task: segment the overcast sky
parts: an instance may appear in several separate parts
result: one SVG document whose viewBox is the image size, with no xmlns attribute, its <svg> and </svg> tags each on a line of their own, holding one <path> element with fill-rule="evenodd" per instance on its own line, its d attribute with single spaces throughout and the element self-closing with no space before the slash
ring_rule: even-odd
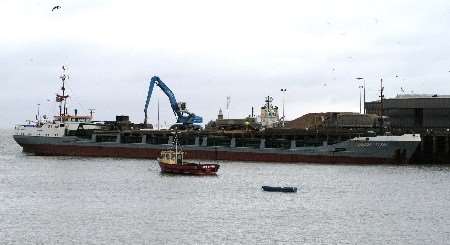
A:
<svg viewBox="0 0 450 245">
<path fill-rule="evenodd" d="M 281 88 L 286 88 L 286 117 L 291 120 L 309 112 L 342 111 L 359 111 L 359 82 L 356 77 L 365 77 L 368 101 L 377 99 L 380 78 L 384 80 L 386 96 L 391 97 L 403 92 L 450 94 L 450 1 L 397 0 L 287 1 L 240 0 L 214 1 L 134 1 L 66 0 L 62 1 L 30 0 L 0 0 L 0 128 L 8 128 L 34 117 L 38 102 L 44 114 L 56 114 L 55 94 L 60 86 L 59 76 L 62 64 L 69 68 L 68 92 L 72 96 L 70 111 L 77 107 L 82 114 L 90 108 L 96 108 L 96 120 L 113 120 L 116 114 L 128 114 L 134 122 L 143 122 L 143 110 L 150 78 L 156 74 L 171 88 L 179 101 L 186 101 L 190 110 L 203 117 L 205 122 L 216 118 L 219 107 L 225 111 L 227 96 L 231 96 L 230 118 L 241 118 L 250 114 L 252 105 L 258 112 L 268 94 L 274 98 L 274 103 L 281 108 L 282 100 Z M 160 99 L 161 123 L 172 124 L 175 120 L 166 97 L 159 90 L 150 102 L 149 121 L 156 124 L 156 100 Z M 54 5 L 61 5 L 60 9 L 52 11 Z"/>
</svg>

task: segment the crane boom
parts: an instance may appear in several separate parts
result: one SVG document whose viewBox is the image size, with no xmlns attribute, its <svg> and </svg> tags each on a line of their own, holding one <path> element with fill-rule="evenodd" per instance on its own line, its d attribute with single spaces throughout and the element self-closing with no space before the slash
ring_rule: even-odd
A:
<svg viewBox="0 0 450 245">
<path fill-rule="evenodd" d="M 145 116 L 144 120 L 144 124 L 147 124 L 147 112 L 152 93 L 155 85 L 156 85 L 165 93 L 168 98 L 173 112 L 177 119 L 177 123 L 180 123 L 184 125 L 187 125 L 195 123 L 202 123 L 202 117 L 196 115 L 187 111 L 183 102 L 179 103 L 177 101 L 174 94 L 166 84 L 160 80 L 160 78 L 156 76 L 153 76 L 150 81 L 149 89 L 144 109 Z"/>
</svg>

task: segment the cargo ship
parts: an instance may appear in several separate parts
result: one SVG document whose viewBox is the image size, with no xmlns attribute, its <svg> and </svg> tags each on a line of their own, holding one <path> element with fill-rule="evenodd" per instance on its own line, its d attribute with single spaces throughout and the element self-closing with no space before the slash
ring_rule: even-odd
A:
<svg viewBox="0 0 450 245">
<path fill-rule="evenodd" d="M 290 140 L 290 144 L 277 147 L 266 143 L 267 132 L 252 133 L 247 143 L 242 144 L 235 133 L 226 134 L 195 129 L 182 132 L 179 137 L 184 138 L 184 151 L 186 159 L 236 161 L 273 162 L 302 163 L 315 163 L 336 164 L 340 163 L 363 164 L 399 164 L 408 163 L 421 142 L 420 134 L 388 135 L 354 137 L 336 142 L 323 142 L 319 145 L 308 146 L 304 145 L 298 146 L 294 136 Z M 171 130 L 155 130 L 145 125 L 131 125 L 127 116 L 117 116 L 116 121 L 106 122 L 93 121 L 92 114 L 85 116 L 79 116 L 76 110 L 73 116 L 69 114 L 67 108 L 67 100 L 69 96 L 65 92 L 64 84 L 66 77 L 63 73 L 61 77 L 62 82 L 61 93 L 56 95 L 56 100 L 59 104 L 59 114 L 52 119 L 38 120 L 29 124 L 15 126 L 14 140 L 22 147 L 24 152 L 32 153 L 38 155 L 64 156 L 107 157 L 120 157 L 157 159 L 160 155 L 173 141 L 173 135 Z M 218 134 L 226 138 L 226 142 L 222 144 L 211 143 L 209 139 Z M 200 117 L 188 112 L 185 120 L 199 119 Z M 263 108 L 270 108 L 269 104 Z"/>
</svg>

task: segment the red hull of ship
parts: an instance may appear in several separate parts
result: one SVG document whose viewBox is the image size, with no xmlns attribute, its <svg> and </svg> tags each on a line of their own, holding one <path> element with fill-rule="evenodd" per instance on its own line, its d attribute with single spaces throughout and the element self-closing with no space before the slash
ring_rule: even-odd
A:
<svg viewBox="0 0 450 245">
<path fill-rule="evenodd" d="M 185 150 L 186 154 L 190 159 L 213 160 L 238 161 L 271 162 L 302 163 L 314 163 L 337 164 L 341 163 L 360 164 L 384 164 L 395 163 L 395 159 L 383 158 L 356 157 L 336 156 L 325 156 L 311 155 L 289 154 L 266 153 L 246 152 L 231 152 L 220 150 L 216 150 L 212 151 L 199 149 L 193 150 Z M 47 145 L 43 144 L 35 145 L 24 145 L 22 150 L 39 155 L 62 156 L 60 155 L 71 156 L 100 157 L 138 158 L 156 159 L 160 154 L 160 149 L 135 148 L 125 147 L 82 146 L 70 145 Z"/>
<path fill-rule="evenodd" d="M 187 163 L 180 165 L 182 164 L 167 164 L 160 162 L 159 163 L 161 170 L 161 172 L 166 173 L 178 174 L 193 175 L 216 175 L 217 172 L 219 168 L 219 164 L 205 164 Z"/>
</svg>

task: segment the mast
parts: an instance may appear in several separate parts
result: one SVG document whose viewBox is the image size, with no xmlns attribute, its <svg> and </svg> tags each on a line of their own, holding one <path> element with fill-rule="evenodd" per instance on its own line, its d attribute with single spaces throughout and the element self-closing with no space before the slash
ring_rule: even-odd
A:
<svg viewBox="0 0 450 245">
<path fill-rule="evenodd" d="M 178 164 L 178 135 L 176 130 L 175 135 L 175 164 Z"/>
<path fill-rule="evenodd" d="M 66 75 L 66 67 L 64 66 L 62 66 L 63 72 L 60 78 L 62 82 L 61 91 L 62 95 L 57 94 L 56 97 L 56 101 L 59 102 L 59 108 L 60 114 L 59 112 L 59 117 L 62 123 L 64 120 L 64 118 L 67 114 L 67 98 L 70 96 L 65 93 L 65 80 L 68 79 L 68 75 Z"/>
<path fill-rule="evenodd" d="M 67 110 L 66 103 L 66 99 L 64 98 L 65 96 L 65 77 L 64 75 L 61 77 L 62 81 L 62 86 L 61 91 L 62 89 L 62 95 L 64 99 L 63 98 L 64 104 L 63 109 L 64 115 L 66 114 Z"/>
<path fill-rule="evenodd" d="M 384 125 L 384 117 L 383 119 L 384 111 L 384 93 L 383 95 L 384 90 L 383 83 L 383 79 L 381 79 L 380 84 L 380 116 L 380 127 L 381 133 L 383 133 Z"/>
<path fill-rule="evenodd" d="M 95 111 L 95 109 L 91 108 L 87 110 L 91 111 L 90 112 L 91 121 L 93 119 L 93 115 Z"/>
</svg>

